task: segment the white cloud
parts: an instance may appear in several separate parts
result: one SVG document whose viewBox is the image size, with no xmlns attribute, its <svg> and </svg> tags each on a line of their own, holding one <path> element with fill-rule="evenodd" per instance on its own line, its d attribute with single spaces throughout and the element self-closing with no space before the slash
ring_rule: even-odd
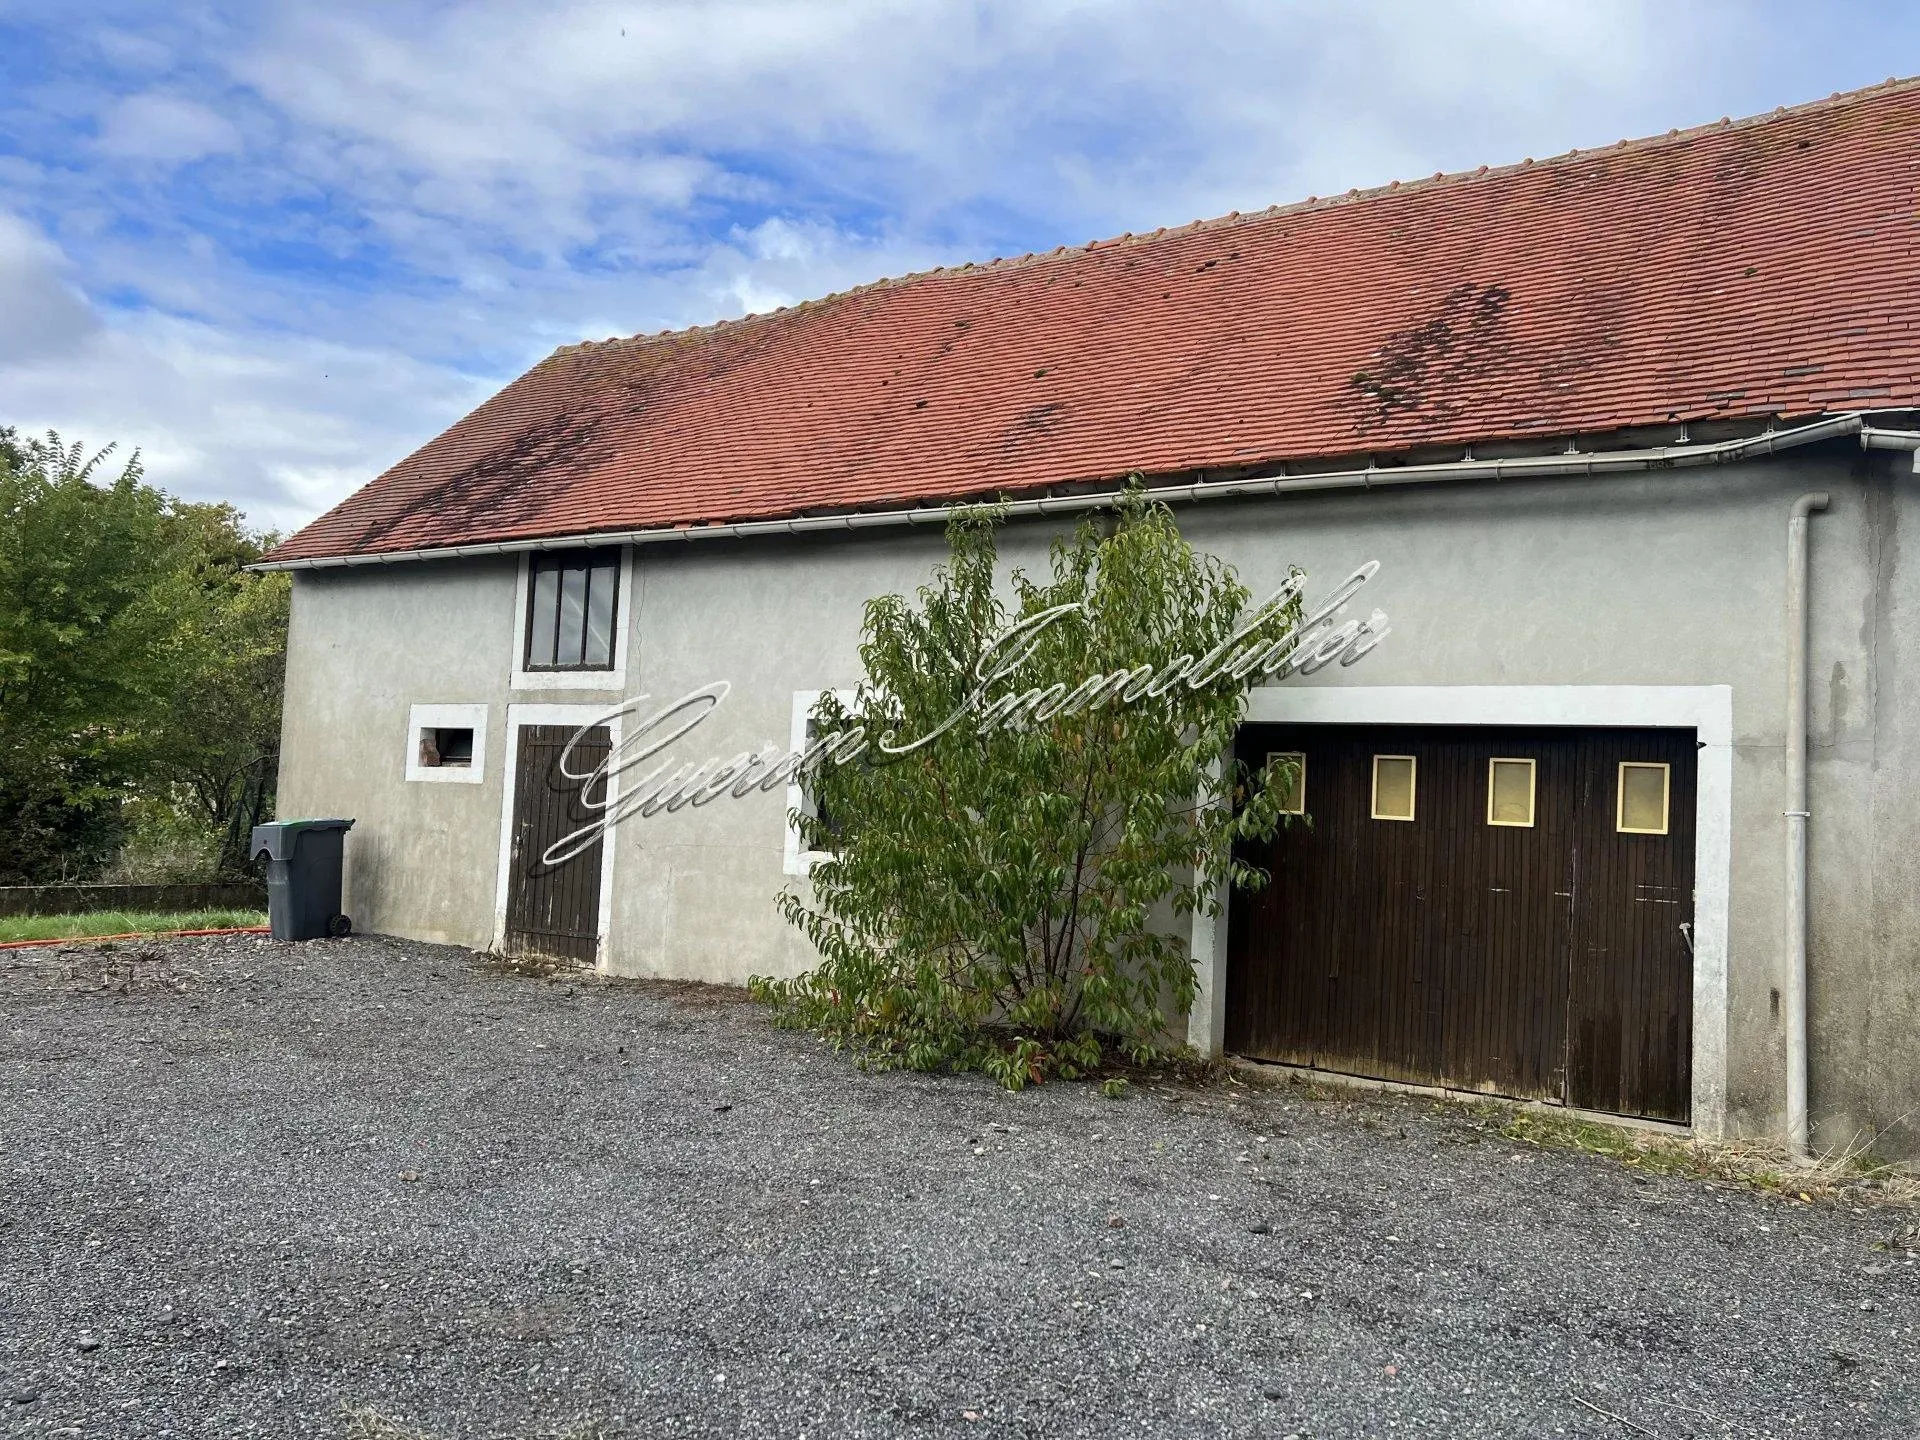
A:
<svg viewBox="0 0 1920 1440">
<path fill-rule="evenodd" d="M 773 217 L 749 229 L 735 228 L 724 243 L 713 247 L 696 273 L 675 278 L 675 291 L 685 295 L 696 324 L 711 316 L 766 313 L 807 300 L 839 292 L 882 275 L 897 275 L 934 267 L 944 259 L 929 248 L 902 241 L 865 239 L 823 223 Z"/>
<path fill-rule="evenodd" d="M 51 427 L 95 447 L 108 441 L 142 451 L 152 481 L 188 498 L 233 500 L 263 526 L 293 527 L 330 505 L 486 397 L 494 383 L 421 362 L 397 350 L 330 343 L 294 335 L 242 331 L 152 313 L 101 313 L 58 281 L 62 259 L 48 242 L 16 219 L 0 215 L 0 392 L 8 397 L 8 419 L 35 431 Z"/>
<path fill-rule="evenodd" d="M 240 150 L 242 142 L 240 132 L 232 123 L 200 103 L 174 95 L 152 92 L 126 97 L 114 105 L 101 120 L 98 143 L 102 151 L 116 158 L 184 163 L 212 155 Z"/>
<path fill-rule="evenodd" d="M 82 347 L 100 325 L 87 301 L 66 282 L 64 257 L 40 233 L 18 218 L 0 211 L 0 367 L 56 360 Z"/>
<path fill-rule="evenodd" d="M 486 227 L 543 252 L 766 183 L 763 164 L 829 199 L 878 202 L 901 213 L 954 211 L 982 201 L 1108 229 L 1198 218 L 1228 196 L 1242 209 L 1295 199 L 1304 178 L 1326 189 L 1417 174 L 1434 166 L 1518 157 L 1458 143 L 1530 123 L 1556 147 L 1582 136 L 1565 122 L 1592 110 L 1626 112 L 1676 77 L 1690 19 L 1646 0 L 1622 0 L 1599 11 L 1519 0 L 1468 7 L 1238 0 L 1207 6 L 1152 0 L 1123 5 L 1030 0 L 963 6 L 859 0 L 704 0 L 637 7 L 594 0 L 554 7 L 485 2 L 430 10 L 336 8 L 290 12 L 235 59 L 235 75 L 299 125 L 313 172 L 361 189 L 387 213 L 430 215 Z"/>
<path fill-rule="evenodd" d="M 130 70 L 162 71 L 172 62 L 174 55 L 170 47 L 153 37 L 119 27 L 104 26 L 89 32 L 87 39 L 102 58 L 110 64 Z"/>
</svg>

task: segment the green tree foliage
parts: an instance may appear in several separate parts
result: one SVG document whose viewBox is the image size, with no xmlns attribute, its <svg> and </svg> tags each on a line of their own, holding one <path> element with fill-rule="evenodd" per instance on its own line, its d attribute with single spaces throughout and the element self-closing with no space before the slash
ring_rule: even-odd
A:
<svg viewBox="0 0 1920 1440">
<path fill-rule="evenodd" d="M 186 504 L 143 482 L 137 454 L 109 478 L 102 471 L 112 447 L 92 455 L 52 434 L 40 441 L 0 427 L 0 882 L 90 878 L 121 846 L 125 805 L 137 795 L 149 808 L 186 809 L 190 820 L 223 839 L 270 796 L 276 758 L 287 595 L 285 577 L 252 575 L 242 570 L 271 540 L 249 532 L 230 506 Z M 243 842 L 221 847 L 228 869 L 244 863 Z"/>
<path fill-rule="evenodd" d="M 1291 777 L 1278 762 L 1253 775 L 1228 760 L 1246 680 L 1179 668 L 1180 657 L 1207 657 L 1252 619 L 1243 642 L 1283 644 L 1301 621 L 1297 599 L 1258 619 L 1230 569 L 1184 542 L 1169 511 L 1135 493 L 1112 524 L 1089 523 L 1052 547 L 1048 579 L 1013 572 L 1011 606 L 996 586 L 995 514 L 981 511 L 949 527 L 950 560 L 916 599 L 887 595 L 868 604 L 863 630 L 864 679 L 851 706 L 825 696 L 813 719 L 823 744 L 852 745 L 856 729 L 910 753 L 889 757 L 878 744 L 853 763 L 824 763 L 808 776 L 817 812 L 796 817 L 809 846 L 832 854 L 812 868 L 809 895 L 784 894 L 781 909 L 821 953 L 821 963 L 799 979 L 753 982 L 783 1024 L 816 1029 L 874 1066 L 982 1068 L 1008 1087 L 1091 1072 L 1115 1048 L 1138 1061 L 1167 1046 L 1170 1018 L 1190 1011 L 1197 985 L 1181 918 L 1217 903 L 1210 876 L 1253 887 L 1265 877 L 1234 858 L 1235 842 L 1273 834 Z M 1016 670 L 980 691 L 981 682 L 1030 642 Z M 1146 694 L 1088 682 L 1126 672 Z M 1029 639 L 1008 647 L 1009 627 Z"/>
<path fill-rule="evenodd" d="M 270 816 L 277 772 L 291 586 L 285 574 L 254 574 L 242 568 L 261 558 L 274 539 L 247 531 L 241 513 L 226 505 L 177 505 L 176 522 L 190 537 L 187 550 L 195 586 L 175 636 L 173 674 L 150 731 L 148 775 L 188 803 L 183 807 L 211 833 L 219 873 L 231 875 L 245 870 L 251 827 Z"/>
</svg>

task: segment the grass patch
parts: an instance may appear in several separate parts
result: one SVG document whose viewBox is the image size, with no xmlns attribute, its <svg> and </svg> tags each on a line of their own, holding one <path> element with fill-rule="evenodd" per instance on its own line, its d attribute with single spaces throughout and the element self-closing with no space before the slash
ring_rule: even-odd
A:
<svg viewBox="0 0 1920 1440">
<path fill-rule="evenodd" d="M 1443 1127 L 1455 1138 L 1471 1145 L 1496 1140 L 1542 1149 L 1575 1151 L 1602 1157 L 1640 1172 L 1743 1187 L 1805 1205 L 1825 1201 L 1854 1207 L 1887 1206 L 1920 1209 L 1920 1165 L 1886 1161 L 1873 1153 L 1878 1134 L 1860 1134 L 1850 1146 L 1806 1161 L 1796 1161 L 1779 1146 L 1762 1141 L 1710 1141 L 1494 1098 L 1481 1098 L 1455 1094 L 1429 1100 L 1433 1115 L 1458 1117 Z M 1229 1083 L 1245 1082 L 1268 1088 L 1285 1085 L 1291 1098 L 1381 1105 L 1408 1096 L 1406 1092 L 1325 1083 L 1295 1069 L 1232 1061 Z M 1909 1247 L 1920 1240 L 1920 1221 L 1896 1233 L 1890 1248 Z M 1384 1122 L 1362 1112 L 1356 1122 L 1365 1129 L 1386 1129 Z M 1911 1115 L 1901 1115 L 1892 1124 L 1903 1124 Z"/>
<path fill-rule="evenodd" d="M 1735 1184 L 1807 1205 L 1822 1200 L 1853 1204 L 1920 1205 L 1920 1177 L 1907 1167 L 1877 1161 L 1868 1150 L 1853 1150 L 1797 1164 L 1777 1147 L 1753 1143 L 1719 1143 L 1678 1138 L 1583 1118 L 1489 1103 L 1474 1107 L 1485 1127 L 1507 1141 L 1544 1148 L 1573 1150 L 1603 1156 L 1643 1172 Z"/>
<path fill-rule="evenodd" d="M 1584 1118 L 1487 1105 L 1501 1138 L 1542 1148 L 1565 1149 L 1612 1158 L 1628 1166 L 1653 1173 L 1701 1176 L 1709 1172 L 1694 1143 Z"/>
<path fill-rule="evenodd" d="M 180 930 L 241 928 L 267 924 L 264 912 L 240 909 L 212 909 L 176 912 L 133 912 L 113 911 L 58 915 L 0 917 L 0 943 L 31 940 L 78 939 L 113 935 L 136 934 L 148 935 Z"/>
</svg>

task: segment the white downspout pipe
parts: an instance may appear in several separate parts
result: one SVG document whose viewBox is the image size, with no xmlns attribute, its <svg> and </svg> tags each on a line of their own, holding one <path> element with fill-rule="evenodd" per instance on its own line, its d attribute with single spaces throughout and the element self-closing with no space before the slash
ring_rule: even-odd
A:
<svg viewBox="0 0 1920 1440">
<path fill-rule="evenodd" d="M 1826 492 L 1809 492 L 1798 497 L 1792 507 L 1788 528 L 1787 609 L 1787 807 L 1785 812 L 1787 848 L 1786 925 L 1786 1044 L 1788 1144 L 1796 1159 L 1809 1152 L 1807 1002 L 1808 885 L 1807 864 L 1808 791 L 1807 766 L 1809 587 L 1809 514 L 1828 509 L 1830 498 Z"/>
</svg>

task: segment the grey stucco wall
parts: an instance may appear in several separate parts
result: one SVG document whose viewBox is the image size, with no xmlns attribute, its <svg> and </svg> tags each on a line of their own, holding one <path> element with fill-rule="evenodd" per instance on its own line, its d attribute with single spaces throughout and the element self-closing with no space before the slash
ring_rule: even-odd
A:
<svg viewBox="0 0 1920 1440">
<path fill-rule="evenodd" d="M 492 942 L 495 876 L 504 780 L 499 737 L 510 665 L 516 563 L 496 561 L 301 575 L 296 580 L 291 624 L 278 811 L 282 817 L 337 815 L 357 820 L 347 844 L 346 905 L 358 928 L 483 949 Z M 481 785 L 429 785 L 405 781 L 410 704 L 484 702 L 490 709 L 487 765 Z"/>
<path fill-rule="evenodd" d="M 1289 685 L 1730 685 L 1735 735 L 1728 1014 L 1728 1123 L 1736 1133 L 1773 1134 L 1783 1112 L 1783 1030 L 1775 1006 L 1782 953 L 1785 521 L 1793 497 L 1808 488 L 1832 492 L 1833 509 L 1813 521 L 1812 1085 L 1817 1144 L 1836 1147 L 1877 1131 L 1886 1152 L 1920 1155 L 1920 821 L 1912 807 L 1920 763 L 1920 578 L 1900 546 L 1919 502 L 1903 456 L 1868 457 L 1839 448 L 1735 468 L 1588 480 L 1386 490 L 1182 509 L 1183 531 L 1262 592 L 1299 563 L 1320 591 L 1369 558 L 1383 565 L 1360 605 L 1388 610 L 1394 634 L 1360 665 Z M 509 703 L 614 703 L 622 695 L 510 690 L 517 561 L 501 560 L 310 572 L 297 576 L 282 783 L 282 812 L 352 814 L 349 905 L 361 927 L 483 947 L 493 940 Z M 870 596 L 920 584 L 944 553 L 938 535 L 877 532 L 860 537 L 642 548 L 637 553 L 625 695 L 668 699 L 720 678 L 733 685 L 727 700 L 680 748 L 693 757 L 787 743 L 794 692 L 854 683 L 861 607 Z M 765 794 L 623 825 L 608 855 L 612 910 L 605 963 L 618 972 L 742 982 L 751 973 L 794 973 L 810 956 L 771 904 L 783 885 L 783 799 Z M 408 704 L 473 701 L 490 707 L 485 783 L 429 786 L 403 780 Z M 1007 535 L 1003 560 L 1042 565 L 1047 532 L 1026 526 Z"/>
</svg>

